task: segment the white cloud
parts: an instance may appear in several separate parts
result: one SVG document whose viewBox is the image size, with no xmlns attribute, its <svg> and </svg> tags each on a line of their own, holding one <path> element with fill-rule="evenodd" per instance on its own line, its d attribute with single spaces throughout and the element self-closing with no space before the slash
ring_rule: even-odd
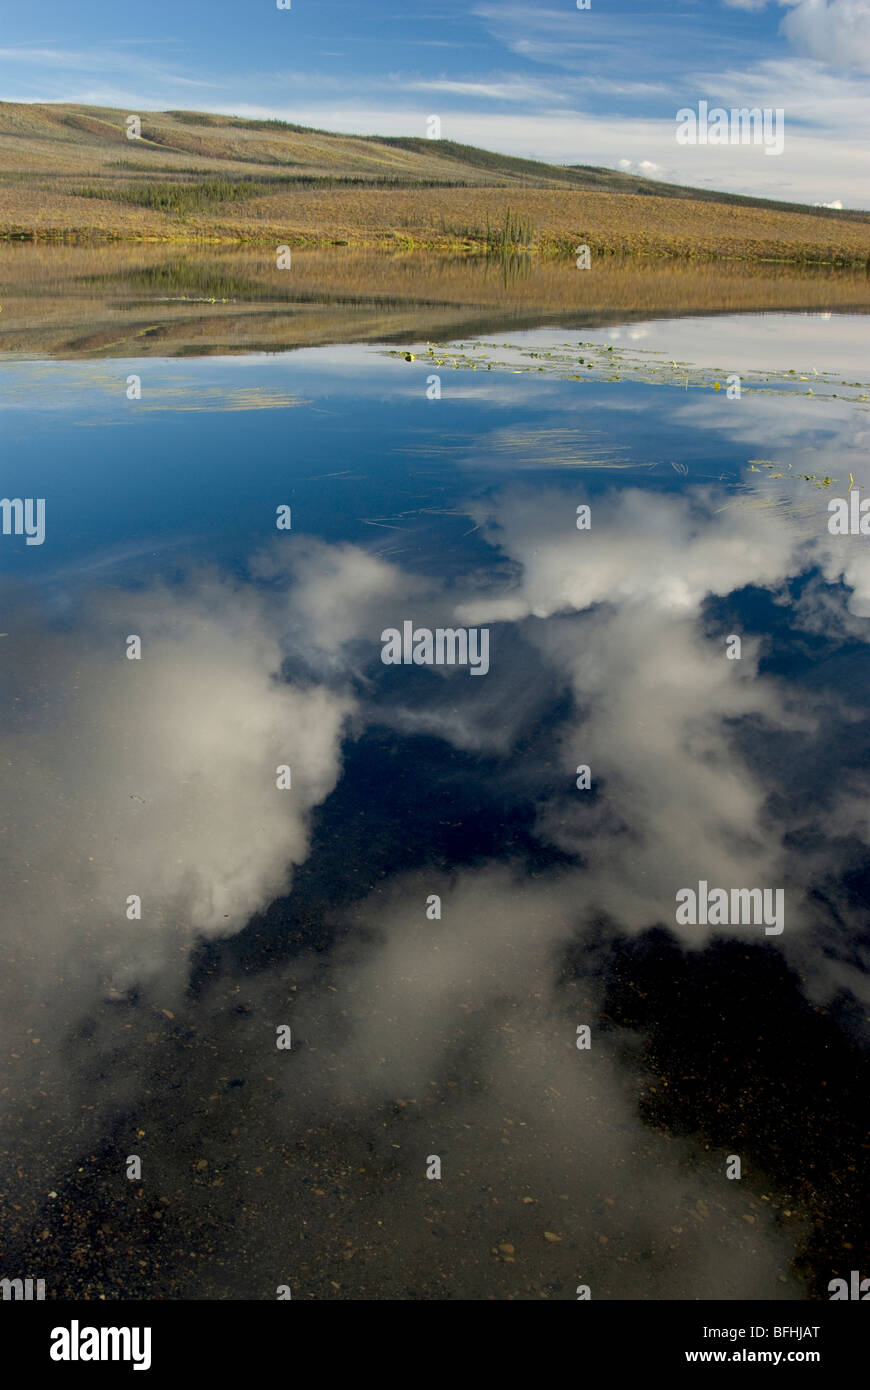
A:
<svg viewBox="0 0 870 1390">
<path fill-rule="evenodd" d="M 798 51 L 833 66 L 870 70 L 870 5 L 867 0 L 775 0 L 779 5 L 788 9 L 781 26 L 782 32 Z M 728 7 L 757 12 L 766 7 L 768 0 L 723 0 Z"/>
<path fill-rule="evenodd" d="M 67 694 L 60 704 L 35 707 L 31 720 L 3 738 L 4 759 L 15 775 L 4 779 L 3 808 L 8 853 L 22 868 L 5 879 L 7 938 L 17 945 L 17 968 L 7 972 L 4 1023 L 9 1025 L 31 974 L 53 967 L 61 980 L 75 962 L 75 995 L 144 985 L 170 968 L 170 988 L 193 940 L 239 931 L 252 913 L 286 887 L 290 867 L 307 856 L 309 811 L 330 792 L 338 776 L 340 739 L 352 702 L 324 688 L 281 681 L 280 615 L 244 587 L 205 572 L 185 586 L 83 601 L 81 622 L 66 636 L 39 631 L 32 638 L 11 613 L 5 643 L 23 682 L 59 684 Z M 127 633 L 143 638 L 142 661 L 125 659 Z M 142 921 L 127 921 L 124 904 L 132 893 L 142 898 Z M 284 793 L 276 788 L 277 767 L 286 764 L 292 768 L 292 789 Z"/>
<path fill-rule="evenodd" d="M 760 645 L 744 636 L 741 662 L 725 660 L 725 634 L 704 633 L 706 600 L 752 585 L 780 594 L 787 579 L 819 566 L 829 584 L 845 583 L 847 595 L 826 593 L 841 622 L 870 611 L 870 564 L 857 543 L 840 544 L 828 535 L 824 507 L 796 526 L 790 507 L 775 508 L 766 492 L 755 499 L 766 504 L 723 507 L 717 491 L 694 487 L 682 496 L 627 489 L 597 498 L 591 531 L 578 535 L 565 491 L 507 491 L 478 513 L 488 539 L 500 548 L 518 576 L 494 591 L 459 604 L 458 622 L 516 624 L 525 641 L 540 652 L 541 669 L 554 692 L 566 677 L 574 696 L 574 711 L 553 734 L 565 792 L 540 798 L 538 834 L 583 860 L 582 915 L 585 922 L 612 920 L 617 930 L 642 931 L 661 921 L 691 946 L 704 946 L 710 929 L 675 925 L 674 893 L 703 879 L 720 886 L 786 886 L 786 933 L 762 938 L 800 961 L 811 996 L 843 986 L 866 998 L 866 979 L 854 962 L 850 906 L 839 905 L 847 926 L 816 933 L 817 912 L 808 896 L 816 874 L 833 875 L 827 814 L 796 803 L 790 818 L 770 817 L 770 779 L 741 750 L 738 729 L 752 725 L 796 742 L 819 735 L 833 717 L 830 703 L 803 690 L 798 701 L 786 685 L 759 671 Z M 591 803 L 571 792 L 576 765 L 589 762 L 602 796 Z M 841 835 L 860 833 L 860 827 L 845 805 L 836 813 Z M 819 851 L 812 855 L 788 847 L 798 825 Z M 795 619 L 816 631 L 815 604 L 809 600 Z M 843 698 L 834 717 L 842 728 L 858 716 Z M 759 927 L 732 927 L 723 930 L 759 940 Z M 861 802 L 856 788 L 848 785 L 852 814 Z"/>
</svg>

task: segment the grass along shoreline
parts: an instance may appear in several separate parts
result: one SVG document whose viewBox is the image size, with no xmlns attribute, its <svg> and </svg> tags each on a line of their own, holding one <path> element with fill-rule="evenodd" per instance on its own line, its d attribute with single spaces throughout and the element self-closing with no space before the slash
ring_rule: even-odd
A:
<svg viewBox="0 0 870 1390">
<path fill-rule="evenodd" d="M 849 247 L 835 242 L 801 245 L 732 238 L 718 246 L 710 243 L 710 237 L 667 237 L 638 234 L 608 235 L 578 232 L 571 234 L 546 233 L 512 251 L 488 235 L 485 229 L 473 234 L 456 235 L 423 229 L 411 232 L 393 229 L 345 228 L 343 236 L 334 236 L 325 231 L 285 230 L 275 225 L 267 228 L 185 225 L 160 230 L 98 225 L 52 226 L 24 226 L 14 225 L 0 226 L 0 242 L 22 242 L 77 245 L 151 245 L 236 248 L 288 246 L 294 250 L 349 246 L 359 250 L 425 251 L 483 257 L 510 254 L 545 260 L 574 259 L 578 245 L 587 245 L 593 258 L 631 258 L 654 261 L 674 260 L 739 263 L 870 270 L 870 247 Z"/>
</svg>

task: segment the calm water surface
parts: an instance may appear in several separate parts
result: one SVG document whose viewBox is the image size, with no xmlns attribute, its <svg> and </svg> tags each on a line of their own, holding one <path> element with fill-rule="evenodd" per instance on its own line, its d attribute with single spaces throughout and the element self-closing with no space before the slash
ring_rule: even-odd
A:
<svg viewBox="0 0 870 1390">
<path fill-rule="evenodd" d="M 597 1298 L 817 1299 L 867 1251 L 870 537 L 831 533 L 832 500 L 870 497 L 866 317 L 812 313 L 688 318 L 486 335 L 449 344 L 349 345 L 222 357 L 0 360 L 3 495 L 46 500 L 44 542 L 2 536 L 0 845 L 5 899 L 0 1168 L 8 1262 L 44 1277 L 57 1296 L 270 1298 L 286 1283 L 296 1298 L 573 1299 L 582 1284 Z M 409 623 L 420 640 L 442 628 L 488 634 L 488 668 L 382 660 L 386 634 Z M 730 911 L 752 889 L 769 890 L 770 916 Z M 142 1158 L 143 1182 L 127 1179 L 128 1156 Z M 700 907 L 718 889 L 726 911 Z"/>
</svg>

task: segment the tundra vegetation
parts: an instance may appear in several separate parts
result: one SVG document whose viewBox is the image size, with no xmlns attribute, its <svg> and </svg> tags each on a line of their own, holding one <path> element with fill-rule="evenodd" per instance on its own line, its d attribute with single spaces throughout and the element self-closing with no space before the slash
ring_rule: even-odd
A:
<svg viewBox="0 0 870 1390">
<path fill-rule="evenodd" d="M 681 187 L 587 165 L 558 166 L 502 155 L 440 139 L 342 136 L 278 121 L 261 121 L 191 112 L 141 113 L 141 137 L 127 138 L 127 111 L 83 105 L 0 103 L 0 236 L 4 239 L 138 241 L 315 246 L 339 243 L 395 249 L 434 249 L 480 255 L 522 251 L 537 258 L 572 256 L 577 243 L 588 245 L 594 258 L 617 255 L 867 267 L 870 257 L 870 214 L 800 206 Z"/>
</svg>

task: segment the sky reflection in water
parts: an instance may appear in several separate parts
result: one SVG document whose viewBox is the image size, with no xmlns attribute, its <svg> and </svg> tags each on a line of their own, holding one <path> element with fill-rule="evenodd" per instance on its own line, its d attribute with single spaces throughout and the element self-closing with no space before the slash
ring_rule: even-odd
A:
<svg viewBox="0 0 870 1390">
<path fill-rule="evenodd" d="M 0 364 L 5 495 L 47 498 L 45 545 L 2 538 L 9 601 L 2 625 L 4 875 L 12 960 L 3 985 L 4 1109 L 18 1140 L 3 1160 L 2 1184 L 23 1206 L 12 1244 L 26 1259 L 49 1187 L 80 1208 L 107 1199 L 123 1153 L 145 1151 L 151 1182 L 146 1216 L 113 1218 L 145 1253 L 140 1293 L 169 1284 L 185 1296 L 269 1297 L 281 1281 L 319 1297 L 572 1297 L 582 1281 L 599 1297 L 822 1297 L 844 1238 L 860 1249 L 867 1215 L 844 1177 L 859 1148 L 851 1105 L 869 1020 L 866 916 L 870 566 L 867 537 L 829 534 L 827 504 L 867 474 L 868 406 L 860 400 L 864 319 L 768 316 L 512 336 L 542 352 L 564 343 L 630 346 L 714 368 L 743 363 L 742 399 L 697 382 L 588 379 L 449 367 L 355 346 L 226 359 Z M 490 670 L 383 665 L 381 633 L 410 619 L 417 628 L 488 627 Z M 674 895 L 703 881 L 712 887 L 784 889 L 785 927 L 679 925 Z M 53 1253 L 56 1286 L 124 1288 L 105 1250 L 72 1262 L 76 1215 Z M 681 990 L 692 979 L 704 1018 L 725 1019 L 724 1034 L 687 1042 Z M 199 1284 L 172 1250 L 187 1229 L 205 1231 Z M 850 383 L 842 398 L 809 391 L 814 368 Z M 786 1057 L 748 1045 L 763 1027 L 786 1034 Z M 793 368 L 809 383 L 765 383 L 763 372 Z M 723 1179 L 729 1153 L 744 1155 L 745 1181 Z M 274 1051 L 278 1024 L 293 1026 L 293 1053 Z M 442 1156 L 443 1184 L 425 1181 L 427 1155 Z M 142 663 L 124 660 L 127 635 L 142 635 Z M 129 893 L 143 896 L 143 922 L 124 916 Z M 292 766 L 292 791 L 275 789 L 277 766 Z M 580 1024 L 593 1026 L 592 1051 L 575 1049 Z M 749 1069 L 729 1094 L 729 1056 Z M 292 507 L 292 531 L 274 529 L 278 506 Z M 142 400 L 126 400 L 130 374 L 142 376 Z M 814 1110 L 819 1085 L 830 1086 L 831 1110 Z M 742 659 L 726 659 L 729 635 L 741 635 Z M 576 789 L 577 766 L 591 767 L 591 790 Z M 804 1057 L 809 1019 L 823 1041 Z M 430 895 L 442 897 L 440 922 L 425 915 Z M 580 504 L 591 507 L 591 530 L 577 531 Z M 426 396 L 433 370 L 441 373 L 441 399 Z M 721 1074 L 721 1098 L 698 1080 Z M 100 1154 L 82 1178 L 80 1152 Z"/>
</svg>

